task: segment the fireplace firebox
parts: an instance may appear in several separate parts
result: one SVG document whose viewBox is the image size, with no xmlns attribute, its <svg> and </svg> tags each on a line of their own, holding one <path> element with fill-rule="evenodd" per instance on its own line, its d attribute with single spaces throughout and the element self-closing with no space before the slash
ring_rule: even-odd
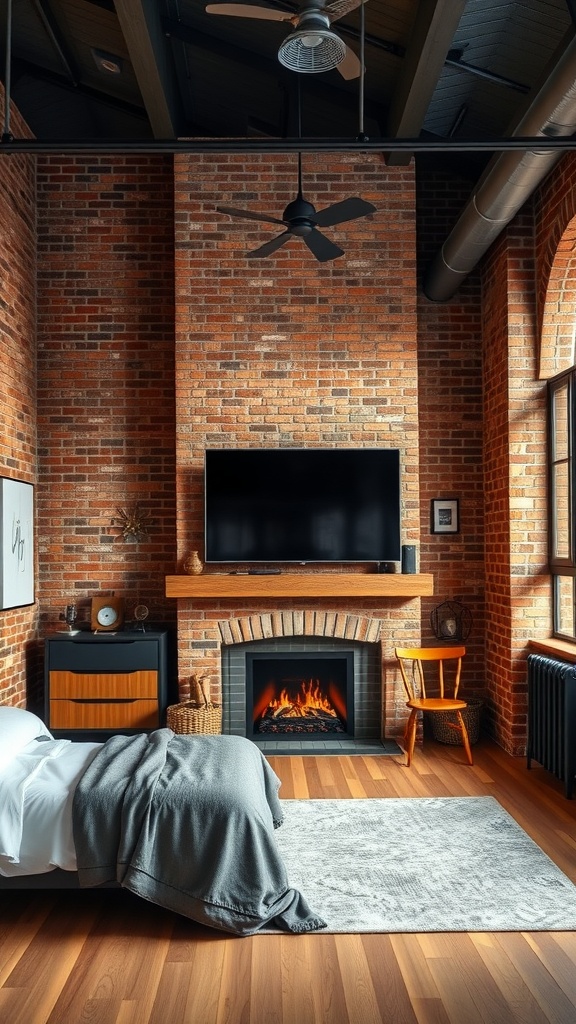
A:
<svg viewBox="0 0 576 1024">
<path fill-rule="evenodd" d="M 378 643 L 339 637 L 299 634 L 272 636 L 222 645 L 222 724 L 224 733 L 249 737 L 263 751 L 272 755 L 302 752 L 302 747 L 314 754 L 376 752 L 382 749 L 382 677 L 381 652 Z M 271 714 L 273 726 L 282 723 L 283 731 L 260 731 L 263 708 L 255 716 L 255 705 L 262 704 L 264 684 L 259 677 L 273 671 L 276 695 L 268 696 L 266 707 L 273 700 L 279 700 L 284 688 L 294 707 L 294 714 L 288 714 L 284 697 L 282 714 Z M 335 711 L 335 716 L 328 710 L 325 717 L 300 707 L 318 699 L 316 680 Z M 328 726 L 346 731 L 295 731 L 309 718 L 308 726 L 315 726 L 314 717 Z M 265 663 L 257 667 L 256 702 L 253 677 L 254 654 Z M 283 686 L 282 679 L 290 676 L 290 688 Z M 296 683 L 295 691 L 291 688 L 294 676 Z"/>
<path fill-rule="evenodd" d="M 281 653 L 246 653 L 246 735 L 252 738 L 315 740 L 319 739 L 354 737 L 354 651 L 304 653 L 286 651 Z"/>
</svg>

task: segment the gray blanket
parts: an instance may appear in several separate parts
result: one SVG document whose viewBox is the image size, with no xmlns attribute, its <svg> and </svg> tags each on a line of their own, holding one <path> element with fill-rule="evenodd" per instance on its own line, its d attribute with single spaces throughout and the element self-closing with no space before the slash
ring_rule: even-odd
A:
<svg viewBox="0 0 576 1024">
<path fill-rule="evenodd" d="M 115 880 L 131 892 L 201 923 L 239 935 L 250 935 L 261 929 L 277 928 L 294 933 L 324 928 L 326 923 L 311 911 L 302 895 L 290 887 L 273 831 L 283 822 L 278 794 L 279 780 L 254 743 L 235 736 L 175 735 L 170 729 L 161 729 L 149 734 L 113 737 L 106 742 L 80 780 L 73 800 L 73 825 L 80 885 L 89 887 Z"/>
</svg>

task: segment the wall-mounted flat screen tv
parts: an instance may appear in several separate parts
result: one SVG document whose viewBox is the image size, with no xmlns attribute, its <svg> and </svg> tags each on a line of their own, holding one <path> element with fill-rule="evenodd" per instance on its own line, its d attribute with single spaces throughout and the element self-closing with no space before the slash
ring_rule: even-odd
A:
<svg viewBox="0 0 576 1024">
<path fill-rule="evenodd" d="M 300 449 L 208 449 L 205 453 L 205 561 L 211 563 L 299 563 L 396 561 L 400 559 L 400 454 L 398 449 Z"/>
</svg>

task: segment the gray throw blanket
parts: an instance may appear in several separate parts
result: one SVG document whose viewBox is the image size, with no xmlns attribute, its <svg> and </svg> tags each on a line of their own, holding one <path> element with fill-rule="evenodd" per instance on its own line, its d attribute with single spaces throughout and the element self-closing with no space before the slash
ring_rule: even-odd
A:
<svg viewBox="0 0 576 1024">
<path fill-rule="evenodd" d="M 238 736 L 175 735 L 170 729 L 161 729 L 149 734 L 114 736 L 105 743 L 78 783 L 73 802 L 73 826 L 80 886 L 93 886 L 114 880 L 133 893 L 201 923 L 239 935 L 250 935 L 264 928 L 303 933 L 325 927 L 325 922 L 311 911 L 301 893 L 289 887 L 285 867 L 275 841 L 274 829 L 282 824 L 282 811 L 278 796 L 279 780 L 254 743 Z"/>
</svg>

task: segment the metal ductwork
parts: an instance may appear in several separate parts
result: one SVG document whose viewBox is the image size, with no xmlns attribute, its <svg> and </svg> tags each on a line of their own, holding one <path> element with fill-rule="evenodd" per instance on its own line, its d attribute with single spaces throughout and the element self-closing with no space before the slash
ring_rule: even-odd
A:
<svg viewBox="0 0 576 1024">
<path fill-rule="evenodd" d="M 427 270 L 423 286 L 426 296 L 433 301 L 448 301 L 496 238 L 520 209 L 546 175 L 562 156 L 562 150 L 548 151 L 506 152 L 492 158 L 455 226 Z M 527 111 L 511 135 L 525 138 L 541 136 L 554 137 L 571 136 L 576 130 L 576 38 L 572 37 L 544 84 L 530 104 Z"/>
</svg>

